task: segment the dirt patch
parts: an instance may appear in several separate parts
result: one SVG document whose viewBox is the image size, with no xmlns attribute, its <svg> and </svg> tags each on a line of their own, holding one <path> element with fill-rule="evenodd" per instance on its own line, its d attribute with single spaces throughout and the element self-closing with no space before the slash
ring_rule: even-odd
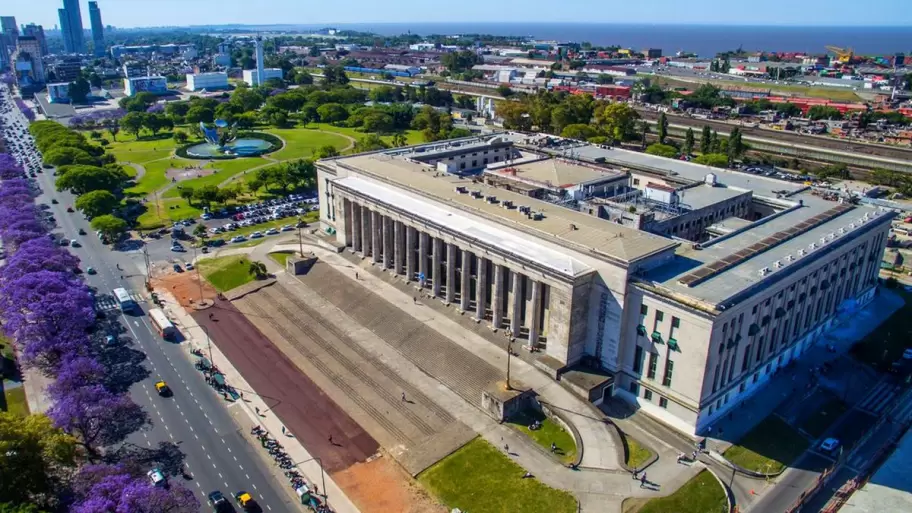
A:
<svg viewBox="0 0 912 513">
<path fill-rule="evenodd" d="M 447 513 L 447 508 L 439 504 L 415 481 L 405 473 L 403 469 L 388 456 L 384 455 L 370 461 L 356 464 L 342 471 L 336 472 L 332 476 L 336 483 L 363 513 L 386 513 L 390 512 L 413 513 Z"/>
<path fill-rule="evenodd" d="M 170 271 L 158 274 L 150 281 L 154 288 L 168 290 L 178 301 L 184 308 L 191 308 L 200 301 L 201 289 L 203 299 L 214 300 L 218 294 L 216 290 L 204 280 L 202 280 L 202 290 L 200 287 L 200 283 L 198 275 L 195 271 L 179 273 Z"/>
<path fill-rule="evenodd" d="M 204 177 L 218 172 L 219 169 L 203 167 L 211 163 L 207 161 L 208 162 L 192 165 L 188 165 L 184 167 L 170 168 L 166 171 L 165 175 L 170 182 L 178 182 L 186 180 Z"/>
</svg>

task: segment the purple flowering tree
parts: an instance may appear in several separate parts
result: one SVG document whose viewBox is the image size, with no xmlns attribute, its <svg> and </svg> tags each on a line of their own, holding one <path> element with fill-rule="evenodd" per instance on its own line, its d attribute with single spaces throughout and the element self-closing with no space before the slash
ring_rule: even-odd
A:
<svg viewBox="0 0 912 513">
<path fill-rule="evenodd" d="M 55 426 L 75 436 L 78 442 L 85 450 L 89 461 L 98 461 L 102 447 L 122 442 L 127 436 L 148 424 L 148 415 L 126 395 L 113 394 L 102 385 L 89 385 L 70 390 L 63 390 L 51 395 L 54 405 L 47 411 Z"/>
<path fill-rule="evenodd" d="M 122 465 L 88 465 L 82 468 L 74 480 L 74 492 L 77 499 L 70 510 L 74 513 L 193 513 L 199 511 L 200 503 L 193 492 L 182 486 L 173 483 L 168 487 L 156 487 L 144 476 L 138 476 L 131 473 Z"/>
<path fill-rule="evenodd" d="M 20 111 L 21 111 L 30 122 L 35 120 L 36 117 L 34 112 L 25 102 L 25 101 L 18 97 L 16 97 L 15 102 Z"/>
<path fill-rule="evenodd" d="M 79 265 L 79 259 L 67 251 L 63 250 L 47 237 L 40 237 L 22 243 L 18 248 L 7 260 L 6 264 L 0 271 L 0 282 L 15 280 L 30 274 L 45 270 L 55 272 L 69 272 Z"/>
<path fill-rule="evenodd" d="M 19 166 L 14 157 L 5 153 L 0 153 L 0 180 L 9 180 L 17 178 L 22 178 L 24 175 L 24 170 Z"/>
</svg>

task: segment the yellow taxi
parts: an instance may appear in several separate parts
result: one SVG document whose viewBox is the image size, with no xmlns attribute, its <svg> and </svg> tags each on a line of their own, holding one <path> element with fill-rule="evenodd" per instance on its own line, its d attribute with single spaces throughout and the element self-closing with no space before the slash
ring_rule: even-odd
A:
<svg viewBox="0 0 912 513">
<path fill-rule="evenodd" d="M 159 395 L 165 397 L 169 396 L 172 394 L 171 390 L 165 381 L 157 381 L 155 385 L 156 390 Z"/>
</svg>

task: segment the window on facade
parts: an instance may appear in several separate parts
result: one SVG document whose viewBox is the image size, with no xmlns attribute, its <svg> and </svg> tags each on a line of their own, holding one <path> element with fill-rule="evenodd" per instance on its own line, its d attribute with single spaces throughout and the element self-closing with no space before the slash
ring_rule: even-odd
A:
<svg viewBox="0 0 912 513">
<path fill-rule="evenodd" d="M 639 394 L 639 384 L 636 382 L 631 382 L 629 386 L 629 392 L 633 394 L 638 396 Z"/>
<path fill-rule="evenodd" d="M 648 313 L 648 306 L 644 304 L 642 304 L 640 309 L 640 313 L 642 316 L 646 316 Z"/>
<path fill-rule="evenodd" d="M 640 184 L 640 180 L 635 178 L 633 180 L 633 185 L 638 185 Z"/>
<path fill-rule="evenodd" d="M 655 379 L 656 375 L 657 367 L 658 354 L 654 352 L 650 352 L 648 366 L 648 372 L 647 377 L 650 379 Z"/>
<path fill-rule="evenodd" d="M 633 364 L 633 369 L 635 373 L 640 373 L 642 369 L 643 348 L 639 346 L 636 346 Z"/>
<path fill-rule="evenodd" d="M 761 337 L 758 343 L 757 349 L 756 358 L 758 362 L 762 360 L 764 339 L 765 338 Z"/>
<path fill-rule="evenodd" d="M 739 387 L 739 392 L 742 393 L 745 391 L 746 387 L 746 383 L 741 383 Z"/>
<path fill-rule="evenodd" d="M 656 322 L 659 323 L 663 322 L 664 318 L 664 314 L 662 311 L 658 310 L 656 312 Z"/>
<path fill-rule="evenodd" d="M 659 405 L 662 409 L 663 408 L 667 409 L 668 403 L 668 402 L 667 398 L 661 397 L 659 399 Z"/>
<path fill-rule="evenodd" d="M 720 364 L 717 363 L 715 367 L 713 378 L 712 394 L 713 393 L 717 392 L 719 382 Z"/>
<path fill-rule="evenodd" d="M 648 401 L 652 401 L 653 393 L 651 390 L 647 389 L 645 389 L 644 392 L 644 398 Z"/>
<path fill-rule="evenodd" d="M 662 381 L 663 386 L 670 387 L 672 383 L 673 374 L 674 362 L 669 359 L 666 361 L 664 374 L 663 379 L 663 383 Z"/>
<path fill-rule="evenodd" d="M 680 319 L 676 317 L 673 316 L 671 322 L 672 329 L 673 328 L 679 328 L 680 326 Z"/>
<path fill-rule="evenodd" d="M 746 372 L 750 364 L 751 350 L 751 346 L 749 343 L 746 347 L 743 357 L 741 372 Z"/>
</svg>

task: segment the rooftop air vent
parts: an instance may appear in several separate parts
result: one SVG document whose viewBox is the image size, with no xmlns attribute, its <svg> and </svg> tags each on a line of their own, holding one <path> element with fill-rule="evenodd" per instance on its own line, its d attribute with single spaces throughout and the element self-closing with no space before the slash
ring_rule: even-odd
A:
<svg viewBox="0 0 912 513">
<path fill-rule="evenodd" d="M 491 204 L 495 204 L 498 203 L 497 197 L 493 195 L 489 195 L 485 197 L 485 199 L 486 201 Z"/>
<path fill-rule="evenodd" d="M 537 213 L 532 214 L 531 218 L 536 221 L 539 221 L 544 219 L 544 214 L 536 212 Z"/>
<path fill-rule="evenodd" d="M 808 247 L 809 250 L 812 251 L 818 248 L 816 243 L 810 243 Z"/>
<path fill-rule="evenodd" d="M 456 192 L 460 194 L 466 194 L 468 193 L 468 189 L 464 186 L 457 186 L 455 189 Z"/>
<path fill-rule="evenodd" d="M 783 266 L 781 262 L 781 261 L 778 260 L 774 262 L 774 267 L 775 269 L 779 269 Z"/>
<path fill-rule="evenodd" d="M 770 268 L 766 267 L 765 267 L 759 270 L 759 272 L 760 276 L 764 276 L 768 275 L 771 271 Z"/>
<path fill-rule="evenodd" d="M 821 237 L 819 240 L 821 245 L 825 245 L 827 241 L 826 237 Z"/>
<path fill-rule="evenodd" d="M 794 260 L 794 256 L 790 254 L 788 256 L 787 254 L 785 258 L 786 262 L 791 262 Z"/>
<path fill-rule="evenodd" d="M 502 208 L 511 209 L 513 208 L 513 202 L 509 200 L 504 200 L 506 201 L 502 201 L 501 204 L 504 207 Z"/>
<path fill-rule="evenodd" d="M 840 235 L 842 235 L 846 233 L 846 229 L 844 227 L 840 227 L 842 228 L 839 228 L 837 233 Z"/>
<path fill-rule="evenodd" d="M 799 249 L 797 252 L 798 257 L 802 257 L 805 256 L 806 253 L 804 249 Z"/>
<path fill-rule="evenodd" d="M 483 197 L 483 194 L 479 191 L 471 191 L 471 196 L 476 199 L 479 199 Z"/>
</svg>

